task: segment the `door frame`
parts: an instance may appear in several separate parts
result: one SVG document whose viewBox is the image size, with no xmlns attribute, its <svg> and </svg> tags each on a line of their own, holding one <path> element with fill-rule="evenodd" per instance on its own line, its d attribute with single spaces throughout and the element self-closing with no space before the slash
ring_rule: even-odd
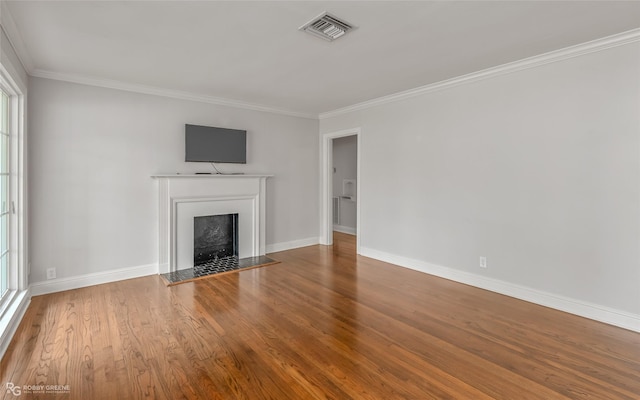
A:
<svg viewBox="0 0 640 400">
<path fill-rule="evenodd" d="M 333 245 L 332 193 L 333 173 L 333 140 L 339 138 L 351 136 L 356 136 L 357 143 L 356 210 L 356 253 L 360 255 L 360 238 L 361 214 L 360 210 L 361 198 L 361 179 L 360 175 L 361 169 L 361 128 L 357 127 L 333 132 L 326 133 L 321 135 L 321 204 L 320 227 L 320 244 L 327 245 Z"/>
</svg>

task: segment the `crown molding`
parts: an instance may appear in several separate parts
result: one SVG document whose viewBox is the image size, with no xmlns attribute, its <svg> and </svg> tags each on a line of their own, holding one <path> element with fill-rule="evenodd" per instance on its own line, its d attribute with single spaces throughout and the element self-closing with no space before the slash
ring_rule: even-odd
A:
<svg viewBox="0 0 640 400">
<path fill-rule="evenodd" d="M 18 58 L 29 76 L 113 89 L 158 96 L 230 107 L 270 113 L 301 118 L 318 120 L 317 113 L 304 113 L 257 104 L 212 96 L 145 85 L 135 84 L 120 81 L 103 79 L 73 74 L 60 73 L 36 68 L 20 34 L 16 24 L 4 0 L 0 0 L 0 28 L 4 31 Z"/>
<path fill-rule="evenodd" d="M 29 76 L 37 77 L 68 82 L 132 92 L 211 104 L 296 117 L 317 120 L 319 115 L 312 113 L 304 113 L 257 104 L 200 94 L 157 87 L 129 83 L 121 81 L 102 79 L 72 74 L 61 73 L 35 68 L 32 60 L 17 27 L 5 2 L 0 0 L 0 24 L 15 51 L 18 58 Z"/>
<path fill-rule="evenodd" d="M 0 0 L 0 24 L 23 67 L 26 71 L 29 74 L 34 68 L 33 62 L 28 52 L 13 18 L 4 0 Z"/>
<path fill-rule="evenodd" d="M 489 68 L 468 74 L 369 100 L 320 114 L 299 112 L 213 96 L 117 81 L 36 69 L 13 19 L 4 1 L 0 0 L 0 23 L 24 68 L 30 76 L 139 93 L 184 100 L 283 115 L 308 119 L 327 119 L 352 112 L 406 99 L 468 83 L 474 82 L 514 72 L 537 67 L 556 62 L 623 45 L 640 41 L 640 29 L 635 29 L 577 45 Z"/>
<path fill-rule="evenodd" d="M 30 76 L 48 79 L 119 90 L 145 94 L 182 100 L 192 101 L 237 108 L 309 119 L 318 119 L 317 114 L 304 113 L 270 107 L 258 104 L 250 103 L 194 93 L 144 85 L 134 84 L 120 81 L 101 79 L 72 74 L 67 74 L 37 69 L 30 73 Z"/>
<path fill-rule="evenodd" d="M 478 81 L 514 72 L 538 67 L 548 64 L 596 52 L 623 45 L 640 41 L 640 29 L 632 30 L 546 53 L 460 76 L 385 96 L 319 114 L 318 119 L 327 119 L 352 112 L 402 100 L 453 87 L 459 85 Z"/>
</svg>

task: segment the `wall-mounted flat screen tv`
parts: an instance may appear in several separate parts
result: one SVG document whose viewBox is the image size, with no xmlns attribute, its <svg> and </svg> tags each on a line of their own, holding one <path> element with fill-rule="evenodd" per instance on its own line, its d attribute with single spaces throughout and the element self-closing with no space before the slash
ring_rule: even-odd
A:
<svg viewBox="0 0 640 400">
<path fill-rule="evenodd" d="M 246 130 L 230 129 L 204 126 L 185 124 L 185 162 L 198 162 L 237 163 L 246 164 Z"/>
</svg>

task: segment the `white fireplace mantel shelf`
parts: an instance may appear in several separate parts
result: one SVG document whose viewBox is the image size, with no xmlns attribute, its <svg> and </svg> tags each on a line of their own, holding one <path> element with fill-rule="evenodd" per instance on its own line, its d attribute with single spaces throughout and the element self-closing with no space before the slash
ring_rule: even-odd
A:
<svg viewBox="0 0 640 400">
<path fill-rule="evenodd" d="M 162 174 L 152 175 L 151 177 L 155 179 L 163 179 L 186 178 L 266 178 L 273 177 L 273 175 L 267 174 L 214 174 L 216 173 L 208 174 L 185 174 L 175 173 L 173 174 Z"/>
<path fill-rule="evenodd" d="M 264 255 L 266 248 L 265 216 L 266 212 L 266 180 L 274 175 L 262 174 L 175 174 L 154 174 L 152 178 L 158 182 L 159 196 L 159 274 L 193 267 L 193 218 L 200 215 L 239 214 L 239 257 L 244 258 Z"/>
</svg>

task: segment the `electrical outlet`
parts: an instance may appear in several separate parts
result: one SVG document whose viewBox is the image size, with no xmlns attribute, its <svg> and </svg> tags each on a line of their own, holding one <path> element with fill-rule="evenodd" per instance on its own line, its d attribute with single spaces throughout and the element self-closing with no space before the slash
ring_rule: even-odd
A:
<svg viewBox="0 0 640 400">
<path fill-rule="evenodd" d="M 46 270 L 47 280 L 54 279 L 56 278 L 56 269 L 54 268 L 49 268 Z"/>
<path fill-rule="evenodd" d="M 479 266 L 482 268 L 487 268 L 487 258 L 483 256 L 480 256 L 479 259 Z"/>
</svg>

